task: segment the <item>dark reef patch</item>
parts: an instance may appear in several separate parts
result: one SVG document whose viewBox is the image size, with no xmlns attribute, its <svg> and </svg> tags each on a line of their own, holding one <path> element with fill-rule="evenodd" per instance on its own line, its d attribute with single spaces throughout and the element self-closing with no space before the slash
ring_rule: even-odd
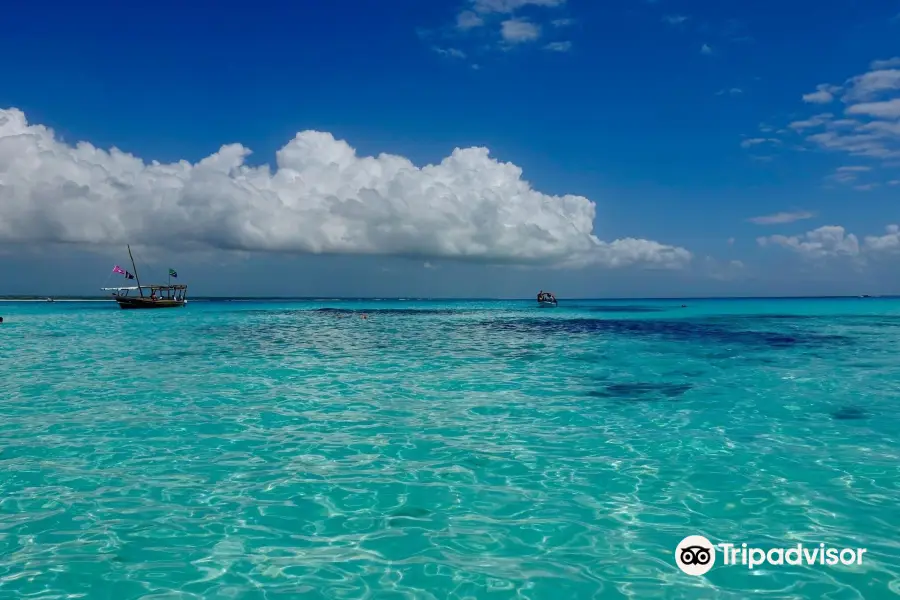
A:
<svg viewBox="0 0 900 600">
<path fill-rule="evenodd" d="M 623 305 L 621 306 L 613 306 L 593 307 L 589 309 L 589 312 L 602 313 L 646 313 L 663 312 L 669 310 L 669 308 L 635 305 Z"/>
<path fill-rule="evenodd" d="M 813 333 L 809 330 L 770 331 L 747 329 L 747 323 L 731 319 L 727 321 L 707 318 L 697 319 L 559 319 L 531 319 L 483 321 L 482 326 L 501 330 L 535 334 L 562 334 L 567 335 L 590 334 L 604 334 L 663 339 L 679 342 L 712 343 L 722 346 L 733 346 L 737 345 L 764 348 L 789 348 L 798 346 L 817 347 L 829 345 L 847 345 L 853 340 L 848 336 Z"/>
<path fill-rule="evenodd" d="M 731 321 L 735 320 L 746 321 L 771 321 L 800 320 L 808 320 L 819 319 L 823 318 L 815 315 L 809 315 L 781 314 L 777 313 L 769 314 L 762 313 L 758 314 L 740 314 L 718 315 L 712 315 L 705 317 L 706 320 L 717 321 Z"/>
<path fill-rule="evenodd" d="M 818 321 L 825 325 L 832 325 L 839 323 L 850 325 L 856 325 L 886 327 L 900 327 L 900 315 L 868 314 L 852 314 L 820 315 L 776 313 L 768 314 L 721 314 L 702 317 L 706 322 L 727 324 L 734 322 L 748 323 L 755 327 L 769 322 L 774 326 L 782 327 L 789 326 L 787 322 L 794 321 L 799 326 L 806 328 L 814 326 L 810 322 Z"/>
<path fill-rule="evenodd" d="M 244 310 L 237 308 L 230 310 L 222 310 L 217 312 L 228 312 L 239 313 L 243 315 L 258 315 L 270 317 L 279 316 L 294 316 L 300 314 L 311 314 L 356 315 L 364 314 L 371 315 L 381 314 L 386 315 L 418 316 L 435 315 L 445 315 L 464 314 L 474 312 L 470 310 L 436 308 L 432 309 L 390 308 L 337 308 L 331 307 L 313 308 L 297 307 L 286 309 L 250 309 Z"/>
<path fill-rule="evenodd" d="M 197 349 L 173 350 L 170 351 L 162 349 L 157 352 L 143 353 L 134 355 L 136 359 L 143 361 L 149 361 L 153 362 L 178 360 L 187 358 L 209 356 L 220 356 L 233 354 L 229 348 L 216 348 L 213 354 L 209 349 L 202 348 Z"/>
<path fill-rule="evenodd" d="M 613 384 L 606 386 L 602 389 L 589 392 L 587 396 L 599 398 L 610 398 L 626 400 L 645 400 L 657 398 L 672 398 L 682 395 L 694 386 L 688 384 L 636 382 Z"/>
<path fill-rule="evenodd" d="M 324 308 L 312 309 L 310 312 L 340 315 L 351 315 L 360 314 L 375 315 L 379 314 L 386 315 L 400 315 L 404 316 L 427 315 L 453 315 L 466 313 L 470 311 L 447 309 L 411 309 L 407 308 L 387 309 L 358 309 L 330 308 L 326 307 Z"/>
<path fill-rule="evenodd" d="M 838 409 L 831 413 L 831 417 L 836 420 L 861 420 L 869 418 L 869 413 L 865 410 L 859 407 L 853 406 L 846 406 Z"/>
</svg>

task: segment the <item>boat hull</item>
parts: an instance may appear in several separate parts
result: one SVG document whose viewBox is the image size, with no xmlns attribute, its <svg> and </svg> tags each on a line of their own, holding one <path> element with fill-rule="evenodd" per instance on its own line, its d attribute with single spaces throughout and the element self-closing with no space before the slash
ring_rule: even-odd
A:
<svg viewBox="0 0 900 600">
<path fill-rule="evenodd" d="M 121 309 L 150 309 L 173 308 L 183 307 L 186 302 L 166 299 L 152 300 L 148 298 L 124 298 L 120 297 L 115 299 Z"/>
<path fill-rule="evenodd" d="M 538 304 L 540 308 L 552 308 L 557 306 L 557 303 L 553 302 L 544 302 L 542 301 L 538 303 Z"/>
</svg>

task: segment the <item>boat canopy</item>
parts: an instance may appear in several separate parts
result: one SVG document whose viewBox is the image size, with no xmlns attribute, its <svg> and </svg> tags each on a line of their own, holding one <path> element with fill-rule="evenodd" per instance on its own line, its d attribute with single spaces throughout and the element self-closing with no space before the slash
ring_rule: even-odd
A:
<svg viewBox="0 0 900 600">
<path fill-rule="evenodd" d="M 147 285 L 124 287 L 105 287 L 100 289 L 106 291 L 131 290 L 145 289 L 156 290 L 182 290 L 187 289 L 188 286 L 184 284 L 175 284 L 171 285 Z"/>
<path fill-rule="evenodd" d="M 138 286 L 143 289 L 160 290 L 186 290 L 188 286 L 185 284 L 169 284 L 165 285 L 161 284 L 158 285 L 155 284 L 151 285 L 144 285 Z"/>
</svg>

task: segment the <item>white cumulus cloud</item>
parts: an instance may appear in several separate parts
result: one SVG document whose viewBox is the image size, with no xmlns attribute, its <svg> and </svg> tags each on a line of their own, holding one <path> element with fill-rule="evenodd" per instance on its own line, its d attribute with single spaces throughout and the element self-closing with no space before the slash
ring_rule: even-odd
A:
<svg viewBox="0 0 900 600">
<path fill-rule="evenodd" d="M 853 234 L 848 234 L 842 226 L 824 226 L 797 236 L 775 235 L 757 238 L 757 242 L 761 246 L 775 245 L 790 249 L 808 258 L 822 258 L 838 256 L 846 256 L 855 257 L 860 253 L 860 247 L 857 237 Z"/>
<path fill-rule="evenodd" d="M 848 107 L 846 111 L 849 114 L 862 115 L 866 115 L 878 118 L 895 119 L 900 119 L 900 98 L 893 98 L 895 99 L 877 102 L 871 102 L 856 104 Z"/>
<path fill-rule="evenodd" d="M 900 66 L 900 57 L 894 57 L 894 58 L 883 60 L 877 60 L 873 61 L 870 65 L 870 70 L 877 70 L 889 68 L 896 67 Z"/>
<path fill-rule="evenodd" d="M 840 87 L 827 84 L 822 84 L 817 86 L 817 91 L 802 96 L 803 101 L 809 103 L 823 104 L 832 102 L 834 98 L 834 94 L 840 91 Z"/>
<path fill-rule="evenodd" d="M 864 236 L 862 244 L 856 235 L 848 232 L 842 226 L 824 226 L 801 235 L 789 236 L 776 235 L 757 238 L 759 246 L 780 246 L 791 250 L 808 259 L 824 259 L 842 257 L 864 261 L 869 258 L 887 257 L 900 252 L 900 225 L 891 224 L 886 227 L 884 235 L 874 236 Z"/>
<path fill-rule="evenodd" d="M 846 102 L 856 102 L 874 99 L 886 93 L 890 93 L 900 89 L 900 69 L 880 69 L 862 74 L 852 78 L 849 82 L 847 93 L 841 98 Z"/>
<path fill-rule="evenodd" d="M 900 250 L 900 225 L 892 224 L 885 227 L 886 233 L 881 236 L 866 236 L 865 241 L 866 247 L 879 252 L 894 253 Z"/>
<path fill-rule="evenodd" d="M 585 197 L 573 195 L 553 196 L 537 192 L 523 179 L 520 167 L 492 159 L 485 148 L 457 149 L 439 163 L 418 167 L 402 156 L 359 157 L 350 145 L 324 132 L 302 131 L 276 153 L 276 166 L 249 167 L 244 162 L 251 151 L 240 144 L 229 144 L 199 162 L 149 163 L 114 148 L 107 151 L 82 141 L 72 146 L 59 140 L 49 128 L 28 123 L 21 110 L 0 110 L 0 243 L 138 244 L 185 249 L 211 249 L 326 254 L 372 254 L 504 263 L 626 266 L 641 263 L 663 267 L 683 266 L 692 256 L 687 250 L 647 240 L 627 238 L 605 243 L 592 234 L 596 205 Z"/>
<path fill-rule="evenodd" d="M 504 41 L 514 44 L 533 41 L 540 37 L 541 31 L 539 26 L 524 19 L 516 18 L 501 22 L 501 35 Z"/>
</svg>

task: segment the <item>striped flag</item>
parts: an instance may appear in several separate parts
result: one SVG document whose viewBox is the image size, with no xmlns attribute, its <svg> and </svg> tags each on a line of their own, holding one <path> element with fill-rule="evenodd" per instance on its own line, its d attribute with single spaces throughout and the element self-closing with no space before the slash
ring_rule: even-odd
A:
<svg viewBox="0 0 900 600">
<path fill-rule="evenodd" d="M 120 266 L 116 265 L 112 271 L 114 273 L 125 275 L 126 271 L 121 268 Z"/>
<path fill-rule="evenodd" d="M 177 278 L 177 272 L 173 269 L 169 268 L 168 272 L 170 277 L 173 277 Z"/>
</svg>

